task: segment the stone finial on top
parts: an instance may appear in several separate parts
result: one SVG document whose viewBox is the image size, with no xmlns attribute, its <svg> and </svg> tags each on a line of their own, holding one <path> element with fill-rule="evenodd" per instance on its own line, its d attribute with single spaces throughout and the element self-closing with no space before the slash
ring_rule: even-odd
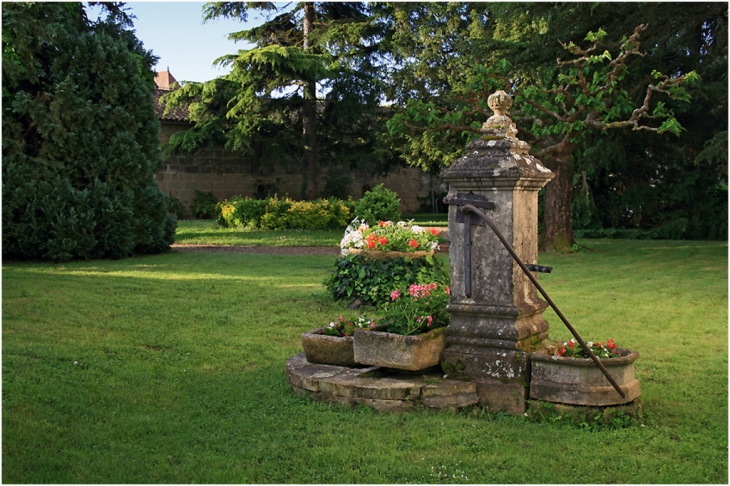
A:
<svg viewBox="0 0 730 486">
<path fill-rule="evenodd" d="M 495 114 L 488 119 L 481 127 L 481 131 L 486 138 L 514 138 L 518 130 L 512 120 L 506 115 L 513 102 L 511 97 L 504 90 L 499 90 L 488 97 L 488 105 Z"/>
</svg>

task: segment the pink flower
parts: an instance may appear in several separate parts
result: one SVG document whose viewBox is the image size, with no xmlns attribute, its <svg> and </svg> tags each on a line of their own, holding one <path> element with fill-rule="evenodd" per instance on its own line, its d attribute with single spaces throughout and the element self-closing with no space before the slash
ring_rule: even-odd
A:
<svg viewBox="0 0 730 486">
<path fill-rule="evenodd" d="M 448 286 L 445 287 L 445 291 L 449 296 L 450 294 L 450 287 Z"/>
<path fill-rule="evenodd" d="M 399 289 L 395 289 L 390 295 L 391 300 L 394 301 L 400 298 L 401 294 Z"/>
<path fill-rule="evenodd" d="M 344 318 L 343 316 L 339 316 L 339 318 L 340 322 L 344 323 Z"/>
</svg>

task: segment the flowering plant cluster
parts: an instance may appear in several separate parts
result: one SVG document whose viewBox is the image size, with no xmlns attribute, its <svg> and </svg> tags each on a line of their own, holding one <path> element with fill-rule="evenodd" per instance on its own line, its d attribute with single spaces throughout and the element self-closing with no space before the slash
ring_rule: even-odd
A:
<svg viewBox="0 0 730 486">
<path fill-rule="evenodd" d="M 365 315 L 361 315 L 355 320 L 347 320 L 342 316 L 339 317 L 337 322 L 331 322 L 325 329 L 325 335 L 340 337 L 353 335 L 356 329 L 373 329 L 376 325 L 375 321 L 369 318 Z"/>
<path fill-rule="evenodd" d="M 588 341 L 586 344 L 598 358 L 615 358 L 622 357 L 613 339 L 610 339 L 605 342 L 594 342 Z M 557 356 L 561 356 L 575 358 L 590 358 L 590 357 L 584 348 L 574 338 L 566 343 L 563 343 L 557 351 Z"/>
<path fill-rule="evenodd" d="M 408 287 L 407 292 L 402 292 L 398 289 L 394 290 L 390 296 L 391 301 L 384 305 L 382 321 L 387 327 L 388 332 L 406 335 L 420 334 L 449 324 L 449 315 L 446 309 L 450 297 L 450 290 L 448 286 L 440 286 L 434 282 L 426 285 L 413 284 Z"/>
<path fill-rule="evenodd" d="M 366 250 L 411 252 L 420 251 L 431 251 L 438 249 L 438 237 L 439 231 L 435 229 L 428 230 L 409 221 L 399 221 L 395 224 L 391 221 L 380 221 L 377 226 L 371 226 L 355 218 L 347 228 L 340 245 L 344 256 L 353 248 Z"/>
</svg>

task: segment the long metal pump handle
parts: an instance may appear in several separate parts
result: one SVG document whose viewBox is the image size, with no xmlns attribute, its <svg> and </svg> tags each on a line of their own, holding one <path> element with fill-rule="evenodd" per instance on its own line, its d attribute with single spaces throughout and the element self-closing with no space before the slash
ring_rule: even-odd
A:
<svg viewBox="0 0 730 486">
<path fill-rule="evenodd" d="M 586 344 L 580 335 L 576 331 L 529 270 L 517 255 L 515 251 L 488 216 L 483 212 L 471 204 L 466 204 L 459 209 L 464 213 L 470 211 L 481 217 L 493 231 L 504 246 L 513 258 L 558 316 L 563 322 L 578 342 L 589 355 L 593 361 L 622 398 L 625 398 L 625 394 L 599 359 Z"/>
</svg>

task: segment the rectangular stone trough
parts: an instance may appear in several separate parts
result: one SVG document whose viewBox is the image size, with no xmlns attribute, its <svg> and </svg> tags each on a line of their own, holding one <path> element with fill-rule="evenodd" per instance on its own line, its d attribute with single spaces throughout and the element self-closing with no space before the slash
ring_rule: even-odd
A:
<svg viewBox="0 0 730 486">
<path fill-rule="evenodd" d="M 318 364 L 326 364 L 340 366 L 357 366 L 354 359 L 353 342 L 353 336 L 347 336 L 340 337 L 336 336 L 330 336 L 325 334 L 325 328 L 318 328 L 318 329 L 302 334 L 302 345 L 308 362 Z"/>
<path fill-rule="evenodd" d="M 407 336 L 385 332 L 356 330 L 353 343 L 354 358 L 357 363 L 367 365 L 373 365 L 388 368 L 413 371 L 422 370 L 439 364 L 442 352 L 446 343 L 446 328 L 439 328 L 427 333 L 411 336 Z"/>
</svg>

